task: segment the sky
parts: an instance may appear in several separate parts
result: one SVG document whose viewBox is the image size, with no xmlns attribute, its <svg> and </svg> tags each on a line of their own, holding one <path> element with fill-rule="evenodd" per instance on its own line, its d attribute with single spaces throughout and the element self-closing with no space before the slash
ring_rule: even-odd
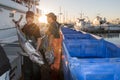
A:
<svg viewBox="0 0 120 80">
<path fill-rule="evenodd" d="M 102 17 L 106 17 L 109 20 L 113 19 L 120 18 L 120 0 L 40 0 L 40 6 L 39 6 L 42 11 L 43 9 L 43 11 L 45 14 L 49 12 L 53 12 L 57 15 L 59 15 L 60 11 L 61 8 L 61 12 L 67 16 L 68 17 L 75 18 L 80 17 L 80 13 L 84 14 L 82 15 L 84 16 L 88 16 L 90 20 L 92 20 L 98 15 Z"/>
</svg>

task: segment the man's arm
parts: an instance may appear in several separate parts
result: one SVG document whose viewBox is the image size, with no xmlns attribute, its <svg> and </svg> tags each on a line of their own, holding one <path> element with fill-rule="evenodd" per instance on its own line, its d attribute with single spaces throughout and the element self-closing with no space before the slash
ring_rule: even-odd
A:
<svg viewBox="0 0 120 80">
<path fill-rule="evenodd" d="M 49 38 L 49 45 L 51 48 L 52 45 L 52 41 L 53 43 L 54 36 L 51 34 Z"/>
<path fill-rule="evenodd" d="M 37 43 L 36 50 L 39 51 L 41 45 L 42 39 L 40 33 L 40 29 L 36 24 L 36 27 L 33 33 L 35 34 L 33 34 L 37 40 Z"/>
<path fill-rule="evenodd" d="M 38 52 L 41 45 L 41 38 L 37 38 L 37 45 L 36 49 Z"/>
</svg>

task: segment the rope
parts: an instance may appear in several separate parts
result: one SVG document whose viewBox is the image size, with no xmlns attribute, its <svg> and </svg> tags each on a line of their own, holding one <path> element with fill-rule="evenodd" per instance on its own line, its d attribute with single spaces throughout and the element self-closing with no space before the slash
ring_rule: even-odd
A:
<svg viewBox="0 0 120 80">
<path fill-rule="evenodd" d="M 6 30 L 15 28 L 17 27 L 9 27 L 11 28 L 6 28 L 0 29 L 1 30 Z"/>
</svg>

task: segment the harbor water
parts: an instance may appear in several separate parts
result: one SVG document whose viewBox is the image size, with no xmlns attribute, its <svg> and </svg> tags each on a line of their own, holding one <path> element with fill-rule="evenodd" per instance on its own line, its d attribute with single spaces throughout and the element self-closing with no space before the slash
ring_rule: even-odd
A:
<svg viewBox="0 0 120 80">
<path fill-rule="evenodd" d="M 104 38 L 106 40 L 120 46 L 120 33 L 102 33 L 104 34 L 100 33 L 102 34 L 95 34 L 97 35 Z"/>
</svg>

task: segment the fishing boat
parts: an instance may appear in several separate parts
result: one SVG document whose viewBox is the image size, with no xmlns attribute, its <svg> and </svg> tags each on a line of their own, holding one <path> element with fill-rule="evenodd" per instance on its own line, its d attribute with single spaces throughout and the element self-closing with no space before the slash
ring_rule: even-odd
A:
<svg viewBox="0 0 120 80">
<path fill-rule="evenodd" d="M 23 57 L 22 59 L 23 54 L 22 53 L 30 53 L 28 54 L 24 54 L 24 55 L 28 56 L 33 60 L 39 64 L 39 65 L 44 64 L 41 60 L 40 55 L 38 55 L 38 52 L 36 52 L 32 45 L 27 41 L 20 31 L 20 29 L 16 27 L 13 21 L 13 19 L 15 20 L 19 20 L 20 16 L 22 16 L 22 20 L 20 20 L 20 25 L 24 25 L 26 22 L 25 17 L 26 13 L 28 10 L 36 12 L 35 13 L 35 15 L 40 15 L 40 11 L 37 6 L 38 6 L 38 4 L 40 0 L 0 0 L 0 25 L 1 23 L 0 28 L 0 45 L 2 45 L 2 47 L 3 47 L 6 54 L 9 60 L 11 67 L 9 71 L 5 72 L 4 73 L 4 74 L 0 76 L 0 80 L 18 80 L 22 77 L 22 73 Z"/>
<path fill-rule="evenodd" d="M 83 30 L 83 31 L 91 33 L 105 33 L 112 32 L 117 33 L 115 32 L 120 32 L 120 28 L 119 25 L 117 25 L 107 22 L 106 18 L 103 18 L 99 16 L 95 16 L 97 17 L 92 21 L 94 22 L 87 21 L 83 18 L 78 18 L 74 27 L 77 31 Z"/>
<path fill-rule="evenodd" d="M 38 0 L 0 0 L 0 25 L 1 23 L 0 28 L 0 43 L 10 42 L 8 43 L 16 41 L 17 39 L 16 31 L 14 23 L 13 24 L 12 19 L 18 20 L 19 18 L 19 16 L 23 15 L 23 19 L 20 24 L 23 25 L 25 24 L 25 15 L 26 11 L 30 10 L 35 12 L 37 15 L 37 13 L 40 14 L 40 10 L 35 6 L 39 5 L 37 3 L 40 1 Z"/>
<path fill-rule="evenodd" d="M 79 31 L 80 30 L 86 30 L 90 28 L 91 28 L 91 24 L 89 20 L 86 21 L 84 18 L 77 18 L 76 24 L 75 24 L 74 28 Z"/>
</svg>

